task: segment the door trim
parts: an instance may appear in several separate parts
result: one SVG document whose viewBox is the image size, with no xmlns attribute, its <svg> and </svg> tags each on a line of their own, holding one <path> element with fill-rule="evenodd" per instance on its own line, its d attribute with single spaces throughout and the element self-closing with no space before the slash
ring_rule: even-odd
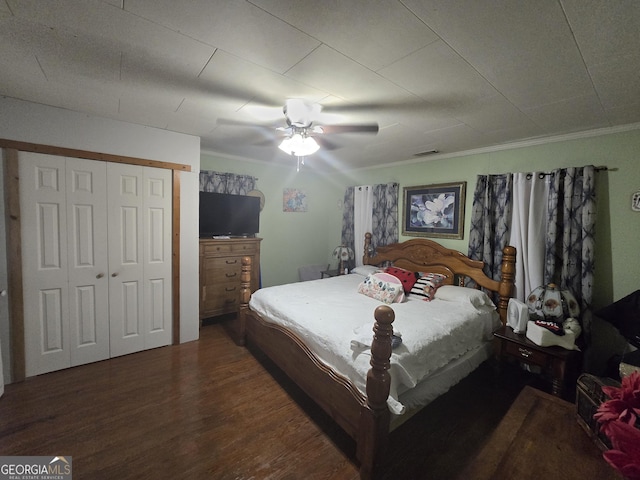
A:
<svg viewBox="0 0 640 480">
<path fill-rule="evenodd" d="M 11 348 L 10 363 L 13 382 L 23 381 L 25 377 L 25 360 L 24 313 L 23 290 L 21 223 L 19 197 L 19 187 L 18 150 L 4 149 L 3 154 L 5 170 L 4 175 L 6 235 L 7 257 L 8 291 L 9 320 L 11 335 Z"/>
<path fill-rule="evenodd" d="M 191 172 L 191 166 L 182 164 L 108 154 L 96 152 L 0 139 L 0 148 L 4 149 L 3 154 L 5 169 L 5 210 L 7 241 L 7 265 L 9 297 L 9 309 L 12 347 L 11 360 L 12 382 L 19 382 L 25 379 L 25 362 L 24 311 L 22 266 L 18 160 L 20 151 L 88 159 L 108 162 L 123 163 L 161 168 L 173 170 L 172 195 L 173 201 L 172 224 L 172 328 L 172 336 L 173 344 L 180 344 L 180 186 L 179 171 Z"/>
<path fill-rule="evenodd" d="M 109 162 L 130 164 L 134 165 L 155 167 L 187 172 L 191 172 L 191 165 L 159 161 L 140 158 L 95 152 L 77 149 L 38 144 L 16 141 L 5 139 L 0 139 L 0 148 L 11 149 L 21 151 L 59 156 L 79 158 Z"/>
</svg>

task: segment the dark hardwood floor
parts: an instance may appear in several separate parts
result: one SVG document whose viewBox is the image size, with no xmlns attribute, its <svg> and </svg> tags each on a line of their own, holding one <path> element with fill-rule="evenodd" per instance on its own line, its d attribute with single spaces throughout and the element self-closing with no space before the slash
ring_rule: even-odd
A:
<svg viewBox="0 0 640 480">
<path fill-rule="evenodd" d="M 258 352 L 234 345 L 221 325 L 215 323 L 202 327 L 200 341 L 147 351 L 27 379 L 24 383 L 7 385 L 0 401 L 0 455 L 65 455 L 72 456 L 74 479 L 302 479 L 358 479 L 354 442 L 280 371 Z M 528 379 L 519 373 L 507 371 L 497 378 L 488 364 L 483 366 L 407 423 L 392 433 L 386 477 L 392 479 L 454 479 L 474 457 Z"/>
</svg>

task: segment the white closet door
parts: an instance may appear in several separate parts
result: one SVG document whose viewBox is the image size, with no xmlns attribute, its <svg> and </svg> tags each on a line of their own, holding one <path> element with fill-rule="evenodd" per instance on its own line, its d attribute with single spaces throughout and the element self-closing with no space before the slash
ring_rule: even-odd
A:
<svg viewBox="0 0 640 480">
<path fill-rule="evenodd" d="M 143 255 L 143 167 L 111 163 L 107 165 L 108 211 L 109 278 L 110 344 L 112 357 L 144 350 L 143 299 L 144 260 Z"/>
<path fill-rule="evenodd" d="M 144 195 L 144 306 L 145 348 L 153 348 L 170 344 L 172 336 L 171 265 L 172 179 L 171 170 L 146 167 L 143 171 Z"/>
<path fill-rule="evenodd" d="M 66 162 L 67 186 L 67 224 L 68 234 L 67 243 L 69 274 L 69 301 L 71 365 L 74 366 L 109 358 L 108 262 L 107 257 L 107 228 L 105 218 L 107 206 L 106 177 L 106 163 L 95 161 L 68 158 Z"/>
<path fill-rule="evenodd" d="M 67 236 L 65 180 L 65 158 L 31 153 L 20 154 L 19 170 L 22 237 L 25 331 L 26 375 L 30 376 L 70 367 L 68 288 Z"/>
</svg>

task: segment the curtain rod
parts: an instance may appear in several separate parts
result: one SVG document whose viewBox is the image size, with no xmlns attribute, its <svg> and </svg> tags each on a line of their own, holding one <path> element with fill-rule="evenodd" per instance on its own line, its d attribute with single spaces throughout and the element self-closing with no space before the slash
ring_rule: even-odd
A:
<svg viewBox="0 0 640 480">
<path fill-rule="evenodd" d="M 594 168 L 595 172 L 606 171 L 613 171 L 617 170 L 617 169 L 606 167 L 608 166 L 599 166 Z M 540 172 L 537 174 L 538 178 L 542 179 L 546 176 L 553 175 L 554 172 Z M 533 177 L 533 173 L 527 173 L 526 178 L 528 180 L 529 180 Z"/>
<path fill-rule="evenodd" d="M 258 179 L 260 178 L 251 175 L 245 174 L 239 174 L 227 172 L 220 172 L 213 170 L 200 170 L 200 173 L 207 174 L 215 174 L 223 176 L 240 176 L 251 177 L 256 181 L 260 180 Z"/>
<path fill-rule="evenodd" d="M 372 187 L 376 185 L 361 185 L 359 186 L 354 186 L 354 188 L 357 188 L 361 190 L 363 188 L 367 188 L 370 186 Z M 390 185 L 397 186 L 399 185 L 398 182 L 391 182 L 384 184 L 380 184 L 383 185 Z"/>
</svg>

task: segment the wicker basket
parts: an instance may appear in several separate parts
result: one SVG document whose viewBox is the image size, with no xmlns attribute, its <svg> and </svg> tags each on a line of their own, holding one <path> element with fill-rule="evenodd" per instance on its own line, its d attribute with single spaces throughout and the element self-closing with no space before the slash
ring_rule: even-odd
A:
<svg viewBox="0 0 640 480">
<path fill-rule="evenodd" d="M 589 374 L 581 374 L 577 381 L 576 397 L 577 421 L 589 435 L 602 451 L 608 450 L 612 447 L 609 440 L 600 430 L 599 425 L 593 417 L 601 403 L 609 399 L 602 390 L 602 386 L 620 386 L 619 382 L 609 378 L 599 377 Z"/>
</svg>

